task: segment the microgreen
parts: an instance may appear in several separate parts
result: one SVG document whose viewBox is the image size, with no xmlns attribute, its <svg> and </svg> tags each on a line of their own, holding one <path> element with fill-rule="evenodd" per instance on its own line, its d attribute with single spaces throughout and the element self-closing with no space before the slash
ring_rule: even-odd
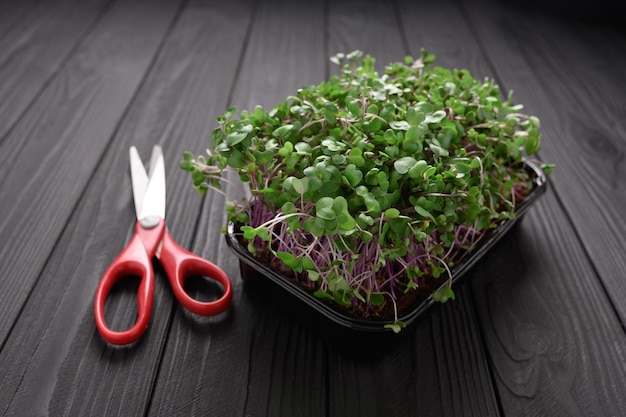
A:
<svg viewBox="0 0 626 417">
<path fill-rule="evenodd" d="M 380 76 L 374 69 L 375 59 L 358 51 L 333 56 L 330 60 L 339 65 L 339 73 L 316 86 L 305 86 L 268 111 L 258 105 L 251 111 L 242 111 L 237 119 L 233 106 L 217 119 L 218 127 L 212 131 L 212 147 L 204 157 L 185 152 L 180 167 L 190 172 L 196 189 L 203 194 L 208 188 L 219 188 L 224 169 L 235 169 L 251 191 L 251 198 L 227 204 L 228 220 L 237 224 L 250 252 L 282 263 L 296 279 L 306 278 L 315 295 L 362 317 L 379 317 L 386 308 L 395 321 L 388 327 L 397 332 L 405 326 L 398 318 L 398 299 L 419 289 L 426 278 L 448 282 L 432 295 L 435 301 L 444 302 L 455 297 L 451 287 L 451 269 L 492 229 L 502 221 L 514 218 L 516 207 L 533 186 L 522 160 L 540 150 L 539 119 L 521 112 L 522 106 L 512 102 L 511 93 L 503 100 L 498 86 L 491 79 L 477 80 L 465 69 L 452 70 L 434 66 L 435 57 L 422 49 L 419 58 L 389 64 Z"/>
</svg>

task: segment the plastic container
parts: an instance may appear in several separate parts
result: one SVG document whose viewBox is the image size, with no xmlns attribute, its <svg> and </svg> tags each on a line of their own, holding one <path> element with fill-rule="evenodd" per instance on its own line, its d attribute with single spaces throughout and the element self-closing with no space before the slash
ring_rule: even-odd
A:
<svg viewBox="0 0 626 417">
<path fill-rule="evenodd" d="M 238 241 L 234 224 L 229 224 L 226 236 L 227 244 L 239 258 L 241 271 L 246 291 L 263 302 L 268 302 L 276 306 L 284 313 L 295 318 L 322 336 L 328 342 L 358 346 L 362 343 L 378 342 L 382 346 L 388 342 L 408 334 L 413 324 L 435 303 L 430 295 L 414 303 L 410 308 L 400 312 L 399 319 L 406 324 L 406 328 L 397 333 L 384 326 L 394 321 L 368 320 L 352 316 L 342 311 L 337 307 L 312 295 L 313 294 L 265 264 L 248 252 L 247 248 Z M 517 208 L 515 219 L 504 221 L 489 233 L 469 255 L 466 259 L 460 262 L 451 270 L 453 285 L 474 266 L 476 262 L 485 256 L 493 246 L 519 222 L 528 209 L 547 188 L 547 178 L 539 166 L 528 160 L 525 165 L 533 180 L 534 186 L 530 193 Z M 447 279 L 442 279 L 441 287 L 447 285 Z"/>
</svg>

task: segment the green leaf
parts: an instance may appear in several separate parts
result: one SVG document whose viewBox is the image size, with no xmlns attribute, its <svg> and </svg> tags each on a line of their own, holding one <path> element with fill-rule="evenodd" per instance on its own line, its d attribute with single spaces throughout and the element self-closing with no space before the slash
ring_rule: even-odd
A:
<svg viewBox="0 0 626 417">
<path fill-rule="evenodd" d="M 430 177 L 436 173 L 437 169 L 437 167 L 433 166 L 431 166 L 424 171 L 423 176 L 426 179 Z"/>
<path fill-rule="evenodd" d="M 256 231 L 256 236 L 260 238 L 261 240 L 266 241 L 270 241 L 270 236 L 269 229 L 264 226 L 260 226 L 255 229 Z"/>
<path fill-rule="evenodd" d="M 394 208 L 390 208 L 386 210 L 385 209 L 384 216 L 387 219 L 395 219 L 400 215 L 400 211 L 398 209 Z"/>
<path fill-rule="evenodd" d="M 349 235 L 353 233 L 356 223 L 353 217 L 346 211 L 339 214 L 337 214 L 337 221 L 340 231 L 344 235 Z"/>
<path fill-rule="evenodd" d="M 363 166 L 365 164 L 365 160 L 363 157 L 363 151 L 359 148 L 351 148 L 348 155 L 348 160 L 356 166 L 359 167 Z"/>
<path fill-rule="evenodd" d="M 179 167 L 184 170 L 193 172 L 195 170 L 195 166 L 193 162 L 183 160 L 179 163 Z"/>
<path fill-rule="evenodd" d="M 527 155 L 531 155 L 539 151 L 540 149 L 540 143 L 538 135 L 534 134 L 532 134 L 527 138 L 525 146 L 525 152 Z"/>
<path fill-rule="evenodd" d="M 379 107 L 374 102 L 367 107 L 366 112 L 368 114 L 373 114 L 378 115 L 379 111 Z"/>
<path fill-rule="evenodd" d="M 438 110 L 430 114 L 425 117 L 425 122 L 429 124 L 442 122 L 441 121 L 446 117 L 446 112 L 442 110 Z"/>
<path fill-rule="evenodd" d="M 550 175 L 553 170 L 556 166 L 555 164 L 548 164 L 542 163 L 540 167 L 544 171 L 546 175 Z"/>
<path fill-rule="evenodd" d="M 424 173 L 428 166 L 427 162 L 424 160 L 419 160 L 410 168 L 408 172 L 408 176 L 411 178 L 417 178 L 423 173 Z"/>
<path fill-rule="evenodd" d="M 331 152 L 337 152 L 341 151 L 345 149 L 346 145 L 341 142 L 338 142 L 335 138 L 331 137 L 329 137 L 322 141 L 322 146 Z"/>
<path fill-rule="evenodd" d="M 296 256 L 290 253 L 282 251 L 278 251 L 277 250 L 276 255 L 283 263 L 291 268 L 295 268 L 298 267 L 300 262 Z"/>
<path fill-rule="evenodd" d="M 333 199 L 332 206 L 333 211 L 337 214 L 339 214 L 343 212 L 347 213 L 348 211 L 348 204 L 346 199 L 342 196 L 338 196 Z"/>
<path fill-rule="evenodd" d="M 279 155 L 283 157 L 288 157 L 286 156 L 290 155 L 294 148 L 293 144 L 290 142 L 286 142 L 283 146 L 278 152 Z"/>
<path fill-rule="evenodd" d="M 348 181 L 351 187 L 356 187 L 360 183 L 363 178 L 363 173 L 353 164 L 349 164 L 345 169 L 343 174 Z"/>
<path fill-rule="evenodd" d="M 374 222 L 374 219 L 370 216 L 364 213 L 360 213 L 357 217 L 357 220 L 360 226 L 361 227 L 365 229 L 369 226 L 373 226 Z"/>
<path fill-rule="evenodd" d="M 300 179 L 295 177 L 292 181 L 292 185 L 295 192 L 301 195 L 307 192 L 308 191 L 309 177 L 305 177 Z"/>
<path fill-rule="evenodd" d="M 316 206 L 316 210 L 320 210 L 324 208 L 328 208 L 332 210 L 333 202 L 334 204 L 334 199 L 330 197 L 322 197 L 317 201 Z"/>
<path fill-rule="evenodd" d="M 244 156 L 241 152 L 236 149 L 234 149 L 231 154 L 227 159 L 228 164 L 233 167 L 236 168 L 241 168 L 246 165 L 245 164 L 246 161 Z"/>
<path fill-rule="evenodd" d="M 363 198 L 367 209 L 369 211 L 374 215 L 380 211 L 380 203 L 373 196 L 369 195 Z"/>
<path fill-rule="evenodd" d="M 455 295 L 453 291 L 449 286 L 444 286 L 446 287 L 441 288 L 433 293 L 432 297 L 435 302 L 445 303 L 447 301 L 451 299 L 453 300 L 455 299 Z"/>
<path fill-rule="evenodd" d="M 436 221 L 435 220 L 432 214 L 427 210 L 420 206 L 415 206 L 414 208 L 419 215 L 425 218 L 428 218 L 434 221 Z"/>
<path fill-rule="evenodd" d="M 449 156 L 449 151 L 444 148 L 438 145 L 434 144 L 430 144 L 429 147 L 434 154 L 438 156 Z"/>
<path fill-rule="evenodd" d="M 313 270 L 307 270 L 307 278 L 312 281 L 315 282 L 319 280 L 320 276 L 321 275 L 317 272 Z"/>
<path fill-rule="evenodd" d="M 343 62 L 345 58 L 345 54 L 341 53 L 338 53 L 330 58 L 330 61 L 338 65 L 342 65 Z"/>
<path fill-rule="evenodd" d="M 415 112 L 420 112 L 424 114 L 428 114 L 432 113 L 434 109 L 432 104 L 431 104 L 427 102 L 424 101 L 417 103 L 414 108 Z"/>
<path fill-rule="evenodd" d="M 283 138 L 293 129 L 293 125 L 291 124 L 288 124 L 281 126 L 274 130 L 272 134 L 275 137 L 279 138 Z"/>
<path fill-rule="evenodd" d="M 313 270 L 315 267 L 315 265 L 313 261 L 307 256 L 303 256 L 300 260 L 302 268 L 306 270 Z"/>
<path fill-rule="evenodd" d="M 365 243 L 367 243 L 373 240 L 373 234 L 368 231 L 364 231 L 361 231 L 360 237 L 361 235 L 361 240 Z"/>
<path fill-rule="evenodd" d="M 388 144 L 392 145 L 396 144 L 397 140 L 396 139 L 396 133 L 391 129 L 387 129 L 384 133 L 383 137 Z"/>
<path fill-rule="evenodd" d="M 294 146 L 297 153 L 303 155 L 310 155 L 312 151 L 311 147 L 308 143 L 304 142 L 299 142 L 294 145 Z"/>
<path fill-rule="evenodd" d="M 357 100 L 353 99 L 347 99 L 346 101 L 346 105 L 348 109 L 349 112 L 354 116 L 360 116 L 361 112 L 361 109 L 360 104 Z"/>
<path fill-rule="evenodd" d="M 346 55 L 346 58 L 350 61 L 355 61 L 359 59 L 363 56 L 363 52 L 359 50 L 354 50 Z"/>
<path fill-rule="evenodd" d="M 316 212 L 316 216 L 319 218 L 326 220 L 335 220 L 336 218 L 336 213 L 330 208 L 326 208 L 325 206 L 324 208 L 318 209 Z"/>
<path fill-rule="evenodd" d="M 402 329 L 406 327 L 406 325 L 405 323 L 401 321 L 399 321 L 389 324 L 387 324 L 383 327 L 390 329 L 395 333 L 399 333 Z"/>
<path fill-rule="evenodd" d="M 275 154 L 271 150 L 267 150 L 262 152 L 258 151 L 254 151 L 254 157 L 256 160 L 256 164 L 254 164 L 255 166 L 269 163 L 271 162 L 274 155 Z"/>
<path fill-rule="evenodd" d="M 408 108 L 407 111 L 406 117 L 408 122 L 411 126 L 416 126 L 418 125 L 425 120 L 425 114 L 421 111 L 419 111 L 414 108 Z"/>
<path fill-rule="evenodd" d="M 389 123 L 389 124 L 392 129 L 399 130 L 403 130 L 403 131 L 407 130 L 411 127 L 409 123 L 405 121 L 393 121 Z"/>
<path fill-rule="evenodd" d="M 374 292 L 370 293 L 368 299 L 369 299 L 369 303 L 374 306 L 381 306 L 384 302 L 384 293 Z"/>
<path fill-rule="evenodd" d="M 286 214 L 291 214 L 296 212 L 297 210 L 293 202 L 287 201 L 281 207 L 281 211 Z"/>
<path fill-rule="evenodd" d="M 256 231 L 253 227 L 249 226 L 243 226 L 240 228 L 243 233 L 243 235 L 244 239 L 249 240 L 254 239 L 256 236 Z"/>
<path fill-rule="evenodd" d="M 411 126 L 406 132 L 406 133 L 404 137 L 405 141 L 417 141 L 421 136 L 421 129 L 417 126 Z"/>
<path fill-rule="evenodd" d="M 333 300 L 333 297 L 329 294 L 328 293 L 321 290 L 317 290 L 313 293 L 315 297 L 322 299 Z"/>
<path fill-rule="evenodd" d="M 261 121 L 265 118 L 266 114 L 264 110 L 260 105 L 256 105 L 253 112 L 253 116 L 257 121 Z"/>
<path fill-rule="evenodd" d="M 409 156 L 407 156 L 399 159 L 394 162 L 394 167 L 397 172 L 403 175 L 407 173 L 417 162 L 415 159 Z"/>
</svg>

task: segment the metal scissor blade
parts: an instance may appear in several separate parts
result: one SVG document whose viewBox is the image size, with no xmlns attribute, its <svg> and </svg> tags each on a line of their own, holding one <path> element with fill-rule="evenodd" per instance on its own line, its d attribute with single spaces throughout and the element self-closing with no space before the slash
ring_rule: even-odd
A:
<svg viewBox="0 0 626 417">
<path fill-rule="evenodd" d="M 150 171 L 150 176 L 142 198 L 142 205 L 138 219 L 142 219 L 147 216 L 154 215 L 164 219 L 165 217 L 166 189 L 166 183 L 164 161 L 162 149 L 159 145 L 155 145 L 152 152 Z"/>
<path fill-rule="evenodd" d="M 141 213 L 143 205 L 144 196 L 149 180 L 148 174 L 147 174 L 142 161 L 135 146 L 131 146 L 129 151 L 130 157 L 131 179 L 136 215 L 137 219 L 141 219 Z"/>
<path fill-rule="evenodd" d="M 148 172 L 148 177 L 152 177 L 154 170 L 154 169 L 157 165 L 157 159 L 161 157 L 162 157 L 163 153 L 162 152 L 162 148 L 158 145 L 154 145 L 153 148 L 151 156 L 148 167 L 149 171 Z"/>
</svg>

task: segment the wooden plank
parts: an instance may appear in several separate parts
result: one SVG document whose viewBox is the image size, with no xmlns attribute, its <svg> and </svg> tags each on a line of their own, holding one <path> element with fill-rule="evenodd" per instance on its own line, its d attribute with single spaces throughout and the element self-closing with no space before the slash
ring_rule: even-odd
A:
<svg viewBox="0 0 626 417">
<path fill-rule="evenodd" d="M 473 35 L 469 24 L 457 2 L 451 1 L 416 3 L 410 0 L 399 0 L 398 5 L 401 27 L 403 27 L 409 52 L 414 58 L 418 57 L 422 48 L 436 55 L 435 65 L 451 69 L 468 69 L 475 78 L 494 77 L 494 70 L 484 58 L 477 40 Z"/>
<path fill-rule="evenodd" d="M 254 12 L 249 5 L 212 6 L 205 10 L 194 4 L 182 17 L 150 76 L 121 124 L 101 162 L 63 232 L 0 355 L 0 408 L 2 414 L 67 415 L 137 414 L 190 415 L 214 414 L 307 415 L 348 414 L 359 410 L 361 415 L 498 415 L 478 328 L 482 327 L 505 412 L 515 415 L 570 414 L 618 415 L 623 406 L 623 332 L 614 316 L 607 312 L 606 301 L 594 271 L 553 194 L 530 212 L 519 230 L 469 278 L 475 284 L 475 305 L 465 284 L 455 288 L 459 300 L 441 307 L 421 321 L 415 333 L 381 357 L 365 361 L 321 344 L 318 337 L 287 315 L 268 308 L 267 302 L 245 293 L 237 277 L 234 306 L 226 316 L 202 319 L 185 314 L 172 299 L 163 275 L 159 272 L 154 320 L 142 342 L 129 349 L 107 349 L 94 329 L 91 300 L 100 274 L 130 236 L 133 214 L 127 170 L 127 146 L 137 144 L 145 155 L 156 137 L 165 145 L 170 196 L 168 219 L 172 233 L 185 247 L 194 240 L 193 250 L 218 263 L 233 277 L 239 276 L 236 261 L 218 234 L 224 219 L 222 198 L 212 193 L 202 201 L 191 189 L 188 176 L 175 168 L 183 150 L 204 150 L 214 118 L 226 104 L 276 102 L 303 82 L 288 69 L 282 77 L 285 94 L 272 83 L 262 83 L 266 55 L 283 63 L 298 55 L 283 52 L 293 46 L 283 37 L 297 30 L 288 27 L 269 36 L 271 27 L 259 23 L 270 20 L 294 5 L 266 6 L 262 2 Z M 458 11 L 436 7 L 429 16 L 421 6 L 405 9 L 399 8 L 405 29 L 411 21 L 417 28 L 405 34 L 410 53 L 425 43 L 447 64 L 468 66 L 485 75 L 491 70 Z M 295 72 L 310 74 L 313 83 L 324 70 L 310 63 L 327 62 L 327 55 L 308 45 L 323 45 L 315 36 L 297 46 L 307 45 L 307 56 L 296 60 L 309 65 Z M 240 22 L 252 13 L 256 16 L 239 78 L 236 69 L 247 25 Z M 124 294 L 111 306 L 120 322 L 131 319 L 131 294 Z M 344 51 L 355 45 L 369 47 L 374 56 L 382 45 L 359 43 L 355 34 L 343 37 Z M 281 46 L 266 54 L 256 48 L 256 36 L 261 47 L 272 39 Z M 373 7 L 385 22 L 395 13 Z M 382 50 L 395 60 L 408 52 L 401 48 L 397 58 L 391 49 Z M 229 101 L 229 91 L 236 76 L 238 89 Z M 609 102 L 618 110 L 624 105 L 612 95 Z M 320 9 L 309 3 L 310 15 L 317 16 Z M 600 83 L 600 88 L 609 90 L 614 81 Z M 438 30 L 432 42 L 419 42 Z M 455 35 L 465 48 L 454 48 Z M 323 55 L 319 62 L 308 55 Z M 586 49 L 571 48 L 572 55 Z M 480 327 L 474 308 L 480 310 Z M 607 63 L 617 59 L 608 53 Z M 308 26 L 299 21 L 298 31 Z"/>
<path fill-rule="evenodd" d="M 0 126 L 0 145 L 19 117 L 23 114 L 45 87 L 47 82 L 56 74 L 69 56 L 98 19 L 107 2 L 106 0 L 93 0 L 91 1 L 73 1 L 39 2 L 27 1 L 13 2 L 11 9 L 4 4 L 4 9 L 0 11 L 0 84 L 0 118 L 3 122 Z M 0 153 L 8 152 L 9 147 L 0 147 Z"/>
<path fill-rule="evenodd" d="M 36 12 L 35 11 L 44 7 L 42 0 L 25 0 L 20 2 L 8 1 L 4 1 L 0 2 L 0 37 L 2 37 L 8 32 L 25 19 L 28 20 L 28 16 L 35 16 Z"/>
<path fill-rule="evenodd" d="M 348 53 L 357 49 L 376 58 L 376 70 L 381 74 L 387 64 L 391 62 L 401 61 L 408 53 L 394 3 L 371 1 L 342 1 L 330 1 L 328 22 L 329 50 L 331 56 L 337 53 Z M 331 68 L 332 73 L 338 73 L 337 68 Z"/>
<path fill-rule="evenodd" d="M 9 151 L 0 153 L 0 175 L 3 179 L 0 201 L 13 203 L 0 205 L 0 241 L 12 243 L 1 248 L 0 257 L 5 260 L 0 266 L 0 274 L 5 278 L 5 291 L 0 296 L 0 346 L 4 344 L 10 328 L 38 277 L 52 249 L 111 139 L 119 121 L 151 62 L 175 10 L 175 5 L 151 8 L 140 1 L 116 4 L 41 96 L 3 143 Z M 141 32 L 136 33 L 135 26 L 144 21 Z M 31 234 L 40 236 L 35 240 L 28 238 Z"/>
<path fill-rule="evenodd" d="M 527 214 L 516 233 L 504 241 L 480 268 L 480 273 L 472 277 L 481 321 L 494 370 L 503 409 L 507 415 L 527 416 L 546 415 L 554 416 L 577 415 L 621 415 L 626 406 L 626 388 L 623 383 L 626 378 L 626 337 L 620 322 L 608 305 L 608 300 L 595 271 L 553 193 L 548 193 Z"/>
<path fill-rule="evenodd" d="M 252 111 L 257 104 L 270 109 L 303 86 L 316 85 L 325 79 L 325 70 L 328 59 L 324 37 L 324 2 L 315 1 L 308 5 L 295 5 L 283 0 L 271 0 L 258 4 L 240 75 L 236 83 L 229 105 L 234 105 L 240 110 Z M 304 20 L 295 18 L 295 16 L 307 16 Z"/>
<path fill-rule="evenodd" d="M 623 249 L 626 245 L 626 224 L 623 220 L 623 208 L 626 204 L 626 193 L 622 192 L 626 184 L 624 156 L 626 152 L 626 125 L 624 121 L 626 94 L 623 77 L 618 69 L 624 65 L 624 49 L 626 38 L 623 33 L 610 26 L 593 26 L 596 41 L 604 40 L 607 44 L 600 46 L 587 38 L 578 21 L 546 17 L 541 14 L 513 13 L 508 9 L 499 9 L 490 3 L 477 3 L 467 8 L 491 61 L 496 65 L 507 88 L 515 91 L 516 100 L 527 104 L 527 111 L 537 114 L 544 121 L 542 128 L 544 135 L 541 158 L 558 165 L 552 175 L 555 191 L 570 217 L 599 276 L 623 322 L 626 318 L 626 284 L 622 278 L 626 265 Z M 482 13 L 491 9 L 492 20 L 487 20 Z M 599 240 L 607 244 L 596 245 Z"/>
<path fill-rule="evenodd" d="M 430 337 L 437 348 L 433 348 L 434 360 L 423 360 L 422 366 L 433 368 L 432 373 L 438 375 L 443 381 L 452 377 L 454 382 L 443 386 L 440 393 L 435 394 L 427 381 L 422 382 L 417 392 L 428 398 L 439 398 L 439 409 L 429 404 L 435 411 L 431 415 L 499 415 L 498 404 L 491 379 L 487 356 L 482 347 L 481 328 L 475 313 L 476 308 L 469 287 L 476 274 L 471 272 L 455 289 L 457 300 L 442 308 L 443 314 L 434 314 L 431 335 L 426 333 L 418 339 L 417 344 Z M 436 55 L 436 65 L 446 68 L 459 68 L 468 69 L 475 78 L 493 77 L 493 70 L 482 57 L 479 45 L 471 33 L 458 5 L 454 2 L 423 2 L 417 3 L 407 0 L 401 0 L 398 4 L 399 14 L 410 55 L 417 57 L 423 48 Z M 418 410 L 424 406 L 418 402 Z M 468 341 L 471 348 L 467 349 Z"/>
<path fill-rule="evenodd" d="M 12 132 L 8 142 L 23 150 L 18 156 L 18 164 L 31 167 L 27 175 L 13 171 L 5 177 L 2 201 L 14 201 L 12 206 L 3 205 L 0 209 L 7 220 L 0 229 L 1 241 L 13 243 L 1 248 L 3 287 L 1 307 L 3 348 L 0 354 L 2 372 L 0 400 L 2 414 L 59 415 L 58 410 L 83 410 L 82 415 L 99 414 L 106 402 L 94 403 L 89 401 L 90 395 L 115 396 L 115 384 L 97 386 L 104 378 L 75 382 L 73 366 L 89 375 L 97 365 L 106 371 L 122 365 L 127 354 L 122 350 L 104 351 L 93 323 L 93 296 L 99 277 L 132 231 L 133 212 L 128 174 L 128 142 L 109 151 L 105 160 L 118 162 L 114 171 L 109 164 L 100 168 L 100 182 L 90 180 L 118 125 L 151 63 L 177 11 L 177 4 L 170 2 L 121 1 L 112 7 L 29 113 Z M 89 197 L 79 206 L 74 221 L 67 223 L 84 191 Z M 127 378 L 149 394 L 151 379 L 141 386 L 142 379 Z M 31 196 L 38 196 L 45 204 L 32 204 Z M 138 369 L 128 366 L 131 375 Z"/>
<path fill-rule="evenodd" d="M 151 414 L 182 415 L 244 415 L 301 416 L 325 414 L 325 349 L 319 341 L 287 317 L 244 290 L 237 259 L 227 246 L 220 230 L 226 223 L 223 196 L 209 190 L 200 219 L 194 250 L 215 261 L 227 272 L 234 284 L 234 299 L 228 317 L 192 321 L 181 309 L 177 309 L 163 359 L 160 377 L 154 392 Z M 252 110 L 257 103 L 269 109 L 304 85 L 319 83 L 323 78 L 327 60 L 323 39 L 323 5 L 319 2 L 298 3 L 280 0 L 258 3 L 254 9 L 250 6 L 253 20 L 242 55 L 242 60 L 231 97 L 217 96 L 212 103 L 221 107 L 208 112 L 211 124 L 216 128 L 215 117 L 223 112 L 228 104 L 235 105 L 238 110 Z M 203 143 L 189 150 L 198 154 L 211 144 L 207 135 Z M 233 187 L 224 186 L 232 198 L 241 197 Z M 213 34 L 208 30 L 205 35 L 209 39 Z M 190 332 L 190 323 L 197 323 L 193 328 Z"/>
<path fill-rule="evenodd" d="M 337 415 L 377 416 L 382 415 L 407 416 L 421 415 L 440 416 L 477 416 L 498 415 L 497 407 L 486 361 L 479 336 L 480 332 L 469 288 L 465 285 L 457 287 L 458 302 L 436 306 L 419 321 L 409 335 L 392 342 L 390 346 L 379 354 L 364 359 L 344 353 L 329 351 L 329 383 L 330 409 Z"/>
<path fill-rule="evenodd" d="M 433 308 L 432 314 L 422 320 L 408 339 L 397 344 L 392 351 L 366 366 L 355 360 L 333 351 L 329 352 L 329 385 L 330 409 L 339 415 L 350 413 L 364 416 L 387 415 L 418 415 L 426 410 L 431 415 L 485 416 L 498 414 L 497 406 L 471 298 L 462 284 L 454 289 L 460 295 L 454 303 Z M 450 44 L 445 41 L 453 27 L 429 22 L 440 22 L 439 15 L 443 16 L 451 6 L 444 2 L 428 4 L 408 2 L 396 6 L 392 3 L 376 2 L 341 1 L 330 3 L 329 30 L 331 52 L 348 52 L 354 49 L 361 49 L 377 58 L 377 69 L 379 73 L 388 62 L 401 61 L 408 54 L 418 55 L 421 47 L 427 46 L 425 40 L 431 37 L 428 46 L 448 52 Z M 377 387 L 372 391 L 359 388 L 360 380 Z M 421 45 L 415 38 L 425 39 Z M 471 35 L 464 43 L 471 43 Z M 468 358 L 468 352 L 473 352 L 473 356 Z M 373 391 L 378 395 L 367 395 Z"/>
<path fill-rule="evenodd" d="M 184 150 L 203 150 L 214 120 L 206 114 L 218 115 L 227 101 L 238 63 L 238 54 L 231 51 L 241 51 L 250 13 L 249 4 L 237 2 L 226 4 L 215 2 L 192 2 L 186 7 L 169 33 L 156 62 L 122 121 L 108 149 L 63 234 L 0 357 L 0 367 L 7 372 L 1 381 L 0 404 L 6 404 L 6 411 L 30 415 L 148 415 L 151 404 L 153 414 L 177 415 L 176 409 L 185 403 L 185 396 L 168 383 L 165 392 L 153 396 L 155 380 L 170 371 L 160 366 L 165 343 L 178 358 L 186 358 L 181 367 L 175 370 L 174 379 L 187 380 L 187 387 L 199 397 L 206 395 L 194 383 L 192 375 L 203 370 L 199 363 L 223 357 L 214 351 L 208 329 L 217 325 L 216 333 L 229 337 L 223 330 L 241 331 L 229 325 L 230 314 L 205 322 L 195 317 L 173 314 L 176 305 L 165 276 L 157 266 L 156 298 L 150 327 L 140 342 L 127 348 L 116 348 L 105 345 L 96 330 L 93 318 L 93 298 L 98 281 L 108 264 L 124 246 L 132 234 L 134 214 L 128 169 L 128 148 L 135 144 L 146 159 L 153 144 L 161 143 L 164 148 L 168 186 L 167 218 L 170 233 L 182 246 L 189 247 L 196 230 L 196 223 L 203 201 L 192 188 L 190 178 L 177 167 Z M 107 302 L 107 318 L 112 318 L 110 325 L 116 327 L 132 322 L 134 295 L 130 285 Z M 184 322 L 176 330 L 201 341 L 199 351 L 188 349 L 185 355 L 179 356 L 179 344 L 184 338 L 175 334 L 168 336 L 173 316 Z M 176 5 L 150 3 L 152 18 L 171 16 Z M 171 401 L 172 413 L 166 413 L 160 401 Z M 134 36 L 148 32 L 144 22 Z M 213 253 L 203 254 L 223 266 Z M 146 10 L 136 12 L 146 18 Z M 211 384 L 221 386 L 212 379 Z"/>
<path fill-rule="evenodd" d="M 522 415 L 619 415 L 625 396 L 619 381 L 624 379 L 623 332 L 611 309 L 591 263 L 553 193 L 563 198 L 563 181 L 552 177 L 551 193 L 542 198 L 540 206 L 531 210 L 522 224 L 522 228 L 475 269 L 481 272 L 472 274 L 467 279 L 475 284 L 476 305 L 479 309 L 481 327 L 486 336 L 486 345 L 498 384 L 499 394 L 505 414 Z M 580 80 L 568 88 L 548 74 L 545 85 L 542 81 L 547 69 L 536 70 L 544 60 L 556 66 L 562 65 L 564 55 L 557 59 L 545 41 L 529 41 L 530 33 L 536 32 L 539 17 L 534 16 L 531 24 L 525 15 L 500 13 L 494 4 L 479 6 L 473 2 L 464 9 L 473 13 L 474 22 L 470 26 L 463 24 L 463 16 L 450 10 L 442 14 L 454 30 L 449 40 L 451 45 L 463 45 L 459 52 L 474 58 L 467 61 L 473 72 L 497 77 L 504 89 L 515 89 L 514 98 L 526 104 L 526 110 L 540 114 L 545 132 L 543 157 L 550 162 L 555 154 L 545 156 L 555 140 L 561 143 L 559 161 L 574 160 L 588 153 L 580 149 L 570 151 L 555 132 L 563 128 L 564 115 L 552 109 L 564 108 L 562 99 L 576 92 L 585 92 Z M 486 53 L 465 40 L 479 27 L 480 44 L 484 46 Z M 566 169 L 557 160 L 557 171 L 564 170 L 560 178 L 577 176 L 566 161 Z M 583 211 L 596 202 L 579 196 L 577 209 Z M 599 77 L 607 92 L 616 78 Z M 592 98 L 570 97 L 567 102 L 588 102 Z M 573 48 L 566 55 L 573 58 L 569 68 L 576 67 Z M 564 36 L 559 36 L 559 48 L 568 45 Z M 520 52 L 525 44 L 533 51 Z M 588 242 L 603 241 L 598 235 Z M 598 245 L 596 250 L 608 250 L 604 245 Z M 561 90 L 554 89 L 553 83 L 563 86 Z M 489 75 L 489 62 L 494 66 Z M 616 55 L 602 56 L 609 60 Z M 616 99 L 607 93 L 608 100 Z M 443 22 L 431 21 L 435 26 Z"/>
</svg>

